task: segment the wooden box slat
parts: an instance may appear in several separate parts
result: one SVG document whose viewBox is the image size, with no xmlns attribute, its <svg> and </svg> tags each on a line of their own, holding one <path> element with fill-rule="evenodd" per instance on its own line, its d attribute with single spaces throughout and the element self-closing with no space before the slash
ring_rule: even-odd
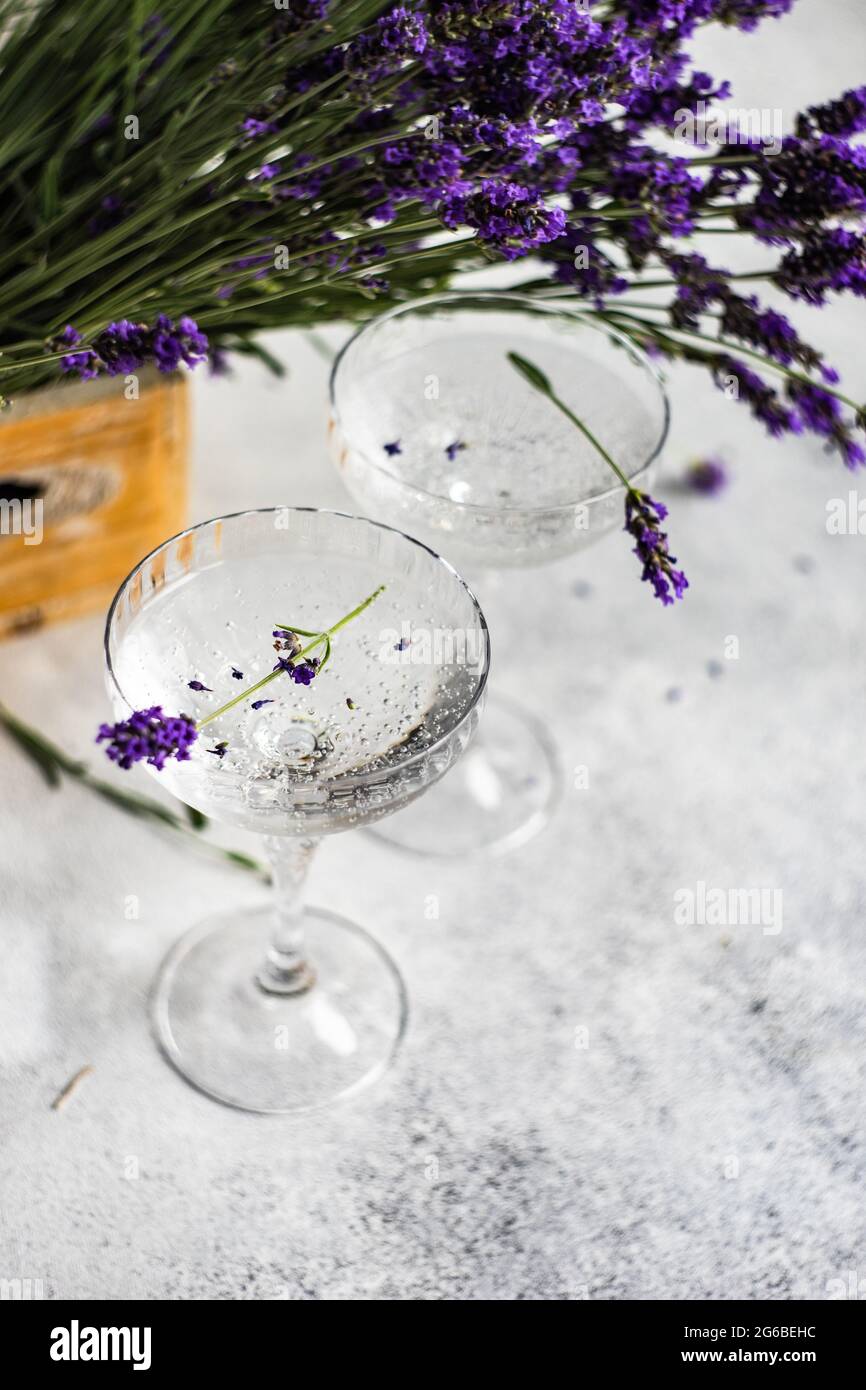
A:
<svg viewBox="0 0 866 1390">
<path fill-rule="evenodd" d="M 24 535 L 0 534 L 0 638 L 51 621 L 105 608 L 122 579 L 147 552 L 185 526 L 187 497 L 188 419 L 187 383 L 181 375 L 167 377 L 148 371 L 141 372 L 139 399 L 126 399 L 124 378 L 69 384 L 22 398 L 0 421 L 0 498 L 11 487 L 42 492 L 43 532 L 41 544 L 26 544 Z"/>
</svg>

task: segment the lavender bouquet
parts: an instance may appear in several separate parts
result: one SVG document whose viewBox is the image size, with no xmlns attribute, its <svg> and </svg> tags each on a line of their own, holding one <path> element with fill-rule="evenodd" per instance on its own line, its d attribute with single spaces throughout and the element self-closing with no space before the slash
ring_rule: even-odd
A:
<svg viewBox="0 0 866 1390">
<path fill-rule="evenodd" d="M 866 150 L 851 139 L 866 128 L 866 87 L 801 112 L 791 133 L 773 142 L 730 126 L 709 135 L 704 113 L 729 96 L 727 84 L 692 68 L 686 46 L 699 25 L 737 26 L 748 33 L 785 15 L 795 0 L 435 0 L 395 5 L 377 0 L 213 0 L 205 7 L 186 0 L 134 0 L 120 11 L 105 0 L 0 0 L 0 389 L 8 405 L 23 391 L 62 377 L 129 373 L 148 361 L 167 371 L 204 362 L 219 372 L 231 351 L 261 352 L 255 337 L 262 329 L 361 317 L 394 300 L 443 287 L 459 271 L 526 257 L 525 292 L 569 296 L 655 354 L 704 367 L 723 390 L 746 404 L 773 436 L 812 431 L 838 451 L 849 468 L 864 464 L 863 410 L 841 392 L 837 373 L 777 309 L 764 307 L 752 290 L 760 280 L 809 305 L 866 289 Z M 746 237 L 754 247 L 755 267 L 735 276 L 691 249 L 692 237 L 705 232 Z"/>
</svg>

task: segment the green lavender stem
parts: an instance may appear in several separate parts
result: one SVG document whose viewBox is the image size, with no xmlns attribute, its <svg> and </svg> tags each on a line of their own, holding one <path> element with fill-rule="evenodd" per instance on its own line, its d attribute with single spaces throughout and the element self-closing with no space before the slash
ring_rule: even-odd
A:
<svg viewBox="0 0 866 1390">
<path fill-rule="evenodd" d="M 318 634 L 308 634 L 304 630 L 287 624 L 275 623 L 274 627 L 284 631 L 312 635 L 313 639 L 294 656 L 293 661 L 297 662 L 323 644 L 327 647 L 323 667 L 330 654 L 330 638 L 369 607 L 387 587 L 383 583 L 355 608 L 329 628 Z M 210 714 L 196 723 L 196 728 L 200 730 L 237 705 L 281 675 L 286 674 L 284 667 L 279 667 Z"/>
<path fill-rule="evenodd" d="M 578 428 L 608 464 L 623 484 L 629 493 L 634 492 L 631 482 L 619 466 L 586 425 L 556 394 L 548 378 L 536 365 L 514 352 L 508 352 L 507 356 L 510 363 L 524 378 L 535 389 L 545 396 Z"/>
<path fill-rule="evenodd" d="M 43 736 L 39 731 L 26 724 L 0 704 L 0 726 L 39 770 L 50 788 L 61 788 L 64 776 L 71 778 L 87 789 L 127 814 L 180 834 L 199 849 L 203 850 L 228 863 L 252 872 L 267 881 L 270 877 L 268 869 L 252 857 L 241 852 L 223 848 L 203 838 L 200 833 L 208 824 L 207 817 L 192 807 L 184 806 L 185 817 L 158 801 L 114 785 L 92 775 L 86 765 L 70 756 Z"/>
</svg>

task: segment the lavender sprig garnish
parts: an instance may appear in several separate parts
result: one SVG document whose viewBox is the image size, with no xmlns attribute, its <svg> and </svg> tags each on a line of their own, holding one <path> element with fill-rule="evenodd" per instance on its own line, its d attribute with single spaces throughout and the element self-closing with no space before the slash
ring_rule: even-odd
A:
<svg viewBox="0 0 866 1390">
<path fill-rule="evenodd" d="M 198 737 L 198 728 L 188 715 L 166 716 L 159 704 L 133 713 L 130 718 L 111 725 L 105 723 L 101 725 L 96 739 L 97 743 L 107 742 L 106 755 L 124 770 L 129 770 L 137 761 L 145 761 L 161 771 L 167 759 L 171 756 L 182 762 L 190 758 L 189 749 Z"/>
<path fill-rule="evenodd" d="M 286 624 L 275 623 L 278 644 L 292 655 L 280 657 L 271 672 L 202 719 L 195 721 L 187 715 L 166 715 L 160 705 L 134 712 L 128 719 L 101 725 L 95 742 L 107 744 L 106 753 L 121 768 L 128 770 L 137 762 L 144 761 L 161 771 L 168 759 L 189 760 L 191 747 L 203 728 L 282 675 L 287 674 L 294 683 L 307 687 L 321 673 L 331 654 L 331 640 L 335 634 L 369 607 L 387 586 L 381 585 L 335 624 L 321 632 L 316 633 Z M 228 746 L 228 741 L 222 741 L 207 751 L 222 761 Z M 250 702 L 255 711 L 274 701 L 269 698 Z M 200 681 L 188 682 L 191 688 L 208 690 Z M 311 655 L 318 647 L 325 647 L 322 659 Z M 311 638 L 303 647 L 298 639 L 299 635 Z"/>
<path fill-rule="evenodd" d="M 577 427 L 611 468 L 625 488 L 625 530 L 637 541 L 634 551 L 643 565 L 642 580 L 651 582 L 656 597 L 666 606 L 683 597 L 688 582 L 684 573 L 674 568 L 677 561 L 669 552 L 667 535 L 658 524 L 668 516 L 667 508 L 648 494 L 634 487 L 624 472 L 582 420 L 558 397 L 546 375 L 534 364 L 515 352 L 507 352 L 508 361 L 532 387 L 549 400 Z"/>
</svg>

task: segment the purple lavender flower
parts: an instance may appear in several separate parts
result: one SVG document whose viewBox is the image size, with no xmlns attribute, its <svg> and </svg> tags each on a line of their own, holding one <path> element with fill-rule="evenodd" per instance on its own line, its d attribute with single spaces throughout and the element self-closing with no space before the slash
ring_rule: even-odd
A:
<svg viewBox="0 0 866 1390">
<path fill-rule="evenodd" d="M 804 239 L 801 249 L 790 251 L 784 258 L 774 277 L 775 282 L 792 297 L 820 307 L 825 303 L 829 292 L 850 292 L 860 297 L 866 297 L 866 236 L 837 227 L 826 230 L 815 230 Z"/>
<path fill-rule="evenodd" d="M 187 715 L 165 716 L 161 706 L 157 705 L 148 709 L 136 711 L 127 719 L 111 725 L 104 723 L 99 727 L 96 743 L 107 742 L 106 755 L 126 771 L 135 763 L 144 760 L 160 771 L 169 757 L 174 757 L 179 761 L 189 760 L 189 749 L 199 736 L 194 722 Z"/>
<path fill-rule="evenodd" d="M 736 397 L 749 405 L 755 418 L 764 424 L 771 436 L 778 438 L 787 433 L 797 434 L 802 432 L 802 423 L 798 415 L 781 400 L 776 390 L 765 382 L 763 378 L 740 360 L 720 353 L 713 358 L 713 374 L 717 385 L 726 392 L 733 382 L 736 389 Z"/>
<path fill-rule="evenodd" d="M 103 371 L 110 376 L 132 374 L 151 360 L 161 372 L 173 372 L 182 362 L 192 369 L 207 358 L 209 346 L 207 337 L 190 316 L 182 316 L 175 324 L 167 315 L 159 314 L 151 327 L 125 320 L 112 323 L 94 338 L 90 349 L 62 357 L 61 366 L 64 371 L 77 371 L 81 379 L 89 379 Z M 78 331 L 68 324 L 64 332 L 65 342 L 73 342 L 69 335 Z M 79 333 L 75 341 L 82 341 Z"/>
<path fill-rule="evenodd" d="M 385 294 L 390 291 L 390 282 L 387 278 L 379 276 L 363 276 L 358 281 L 358 286 L 367 292 L 368 296 L 373 296 Z"/>
<path fill-rule="evenodd" d="M 844 92 L 842 98 L 823 104 L 810 107 L 797 118 L 797 134 L 804 138 L 816 131 L 826 134 L 846 137 L 866 131 L 866 86 Z"/>
<path fill-rule="evenodd" d="M 190 316 L 182 316 L 175 326 L 166 315 L 158 315 L 152 335 L 152 352 L 158 368 L 163 372 L 173 372 L 182 362 L 190 368 L 206 359 L 208 352 L 208 339 L 199 329 L 195 321 Z"/>
<path fill-rule="evenodd" d="M 361 34 L 350 44 L 345 58 L 346 66 L 354 73 L 368 82 L 375 82 L 397 70 L 400 64 L 423 54 L 429 40 L 425 18 L 401 5 L 395 5 L 388 13 L 379 17 L 371 29 Z"/>
<path fill-rule="evenodd" d="M 835 448 L 841 455 L 845 466 L 853 470 L 866 465 L 866 450 L 854 440 L 851 426 L 844 419 L 839 401 L 820 386 L 796 380 L 789 380 L 786 391 L 806 429 L 823 437 L 831 448 Z"/>
<path fill-rule="evenodd" d="M 667 534 L 659 529 L 659 523 L 668 516 L 667 508 L 646 493 L 629 488 L 625 498 L 625 528 L 637 542 L 634 551 L 643 565 L 642 580 L 651 582 L 656 597 L 666 606 L 683 597 L 688 582 L 683 572 L 674 569 L 676 558 L 668 553 Z"/>
<path fill-rule="evenodd" d="M 683 37 L 689 37 L 697 26 L 708 19 L 714 18 L 748 32 L 756 27 L 760 19 L 767 17 L 779 18 L 790 10 L 793 0 L 625 0 L 621 8 L 630 19 L 664 33 L 678 30 Z"/>
<path fill-rule="evenodd" d="M 661 258 L 676 280 L 677 286 L 676 298 L 669 307 L 670 319 L 674 326 L 683 329 L 695 329 L 699 327 L 700 316 L 710 310 L 716 304 L 724 302 L 728 290 L 727 272 L 710 266 L 704 257 L 694 253 L 686 255 L 663 252 Z"/>
<path fill-rule="evenodd" d="M 188 688 L 199 693 L 205 691 L 209 693 L 213 693 L 211 689 L 198 680 L 195 679 L 188 682 Z"/>
<path fill-rule="evenodd" d="M 257 711 L 264 706 L 274 702 L 274 699 L 263 699 L 257 700 L 251 703 L 251 708 L 255 711 Z"/>
<path fill-rule="evenodd" d="M 454 462 L 459 452 L 467 448 L 465 442 L 457 440 L 445 447 L 445 452 L 450 462 Z"/>
<path fill-rule="evenodd" d="M 509 181 L 502 183 L 485 178 L 477 190 L 464 181 L 457 181 L 443 196 L 439 214 L 447 227 L 455 229 L 463 225 L 476 229 L 479 241 L 495 250 L 507 260 L 514 260 L 561 236 L 565 230 L 566 220 L 564 211 L 557 207 L 547 207 L 539 194 L 524 185 Z"/>
<path fill-rule="evenodd" d="M 302 645 L 301 641 L 297 634 L 284 629 L 275 629 L 272 634 L 275 639 L 274 646 L 275 650 L 288 653 L 290 658 L 300 652 Z"/>
<path fill-rule="evenodd" d="M 762 309 L 755 296 L 743 297 L 727 289 L 722 300 L 721 327 L 724 335 L 737 338 L 753 347 L 759 348 L 771 360 L 786 366 L 796 362 L 809 369 L 821 368 L 821 355 L 802 341 L 790 321 L 775 309 Z"/>
<path fill-rule="evenodd" d="M 627 104 L 633 90 L 645 82 L 653 47 L 646 35 L 629 32 L 620 20 L 600 24 L 586 8 L 565 0 L 442 0 L 429 8 L 430 42 L 422 58 L 426 72 L 436 79 L 440 111 L 450 91 L 456 105 L 471 96 L 472 108 L 481 115 L 525 120 L 528 113 L 540 112 L 547 118 L 598 120 L 598 108 L 614 98 Z"/>
<path fill-rule="evenodd" d="M 233 666 L 231 670 L 231 674 L 233 679 L 239 680 L 243 680 L 243 672 L 237 668 Z"/>
<path fill-rule="evenodd" d="M 723 461 L 717 457 L 709 457 L 692 462 L 685 472 L 685 483 L 690 490 L 705 496 L 715 496 L 725 490 L 729 483 L 728 471 Z"/>
<path fill-rule="evenodd" d="M 306 25 L 325 20 L 331 0 L 282 0 L 273 25 L 276 39 L 298 31 Z"/>
<path fill-rule="evenodd" d="M 217 757 L 221 760 L 225 757 L 228 746 L 228 741 L 220 741 L 212 748 L 205 751 Z"/>
<path fill-rule="evenodd" d="M 383 447 L 387 455 L 391 457 L 402 454 L 402 448 L 399 440 L 398 440 L 383 444 Z"/>
<path fill-rule="evenodd" d="M 316 676 L 319 663 L 318 658 L 314 658 L 309 661 L 302 661 L 289 668 L 289 673 L 292 680 L 296 683 L 304 686 L 308 686 Z"/>
<path fill-rule="evenodd" d="M 278 127 L 271 121 L 250 116 L 244 119 L 241 125 L 242 132 L 250 140 L 262 138 L 267 135 L 276 134 Z"/>
<path fill-rule="evenodd" d="M 93 379 L 98 375 L 99 363 L 95 353 L 87 349 L 83 351 L 67 354 L 61 359 L 61 369 L 66 372 L 77 371 L 80 379 L 85 380 Z M 67 324 L 54 343 L 55 347 L 70 346 L 75 346 L 83 340 L 83 335 L 71 325 Z"/>
<path fill-rule="evenodd" d="M 778 154 L 771 154 L 759 146 L 755 151 L 755 171 L 760 185 L 752 201 L 736 210 L 735 217 L 739 226 L 753 232 L 758 238 L 771 244 L 784 244 L 808 234 L 827 219 L 866 212 L 866 148 L 855 146 L 836 136 L 822 135 L 815 138 L 786 137 Z"/>
<path fill-rule="evenodd" d="M 619 267 L 593 239 L 587 222 L 577 226 L 567 226 L 563 236 L 541 248 L 539 254 L 546 261 L 553 262 L 555 279 L 570 286 L 581 298 L 593 298 L 600 306 L 606 297 L 621 294 L 629 288 L 629 281 L 623 276 Z"/>
</svg>

